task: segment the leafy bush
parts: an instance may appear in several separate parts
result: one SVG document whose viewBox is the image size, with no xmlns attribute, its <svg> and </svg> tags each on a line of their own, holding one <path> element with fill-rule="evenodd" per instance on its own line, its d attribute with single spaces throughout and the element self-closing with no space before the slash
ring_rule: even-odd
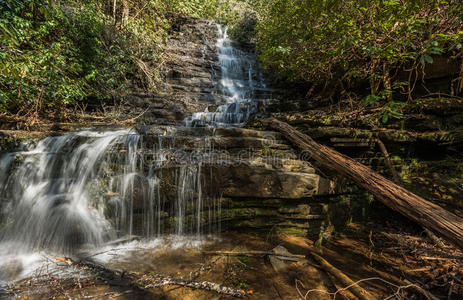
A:
<svg viewBox="0 0 463 300">
<path fill-rule="evenodd" d="M 231 37 L 241 44 L 250 47 L 255 47 L 256 43 L 256 35 L 257 15 L 255 11 L 251 10 L 245 10 L 242 15 L 238 19 L 238 21 L 233 22 L 230 32 Z"/>
<path fill-rule="evenodd" d="M 45 1 L 39 4 L 34 1 L 17 2 L 9 3 L 3 13 L 0 25 L 2 36 L 1 46 L 2 50 L 2 56 L 0 61 L 1 79 L 1 97 L 2 109 L 16 111 L 27 102 L 43 100 L 41 104 L 48 105 L 56 101 L 68 103 L 76 99 L 80 99 L 86 94 L 85 90 L 87 86 L 85 80 L 80 76 L 83 66 L 72 40 L 61 32 L 67 29 L 62 24 L 68 25 L 67 19 L 61 11 L 55 9 L 52 2 Z"/>
<path fill-rule="evenodd" d="M 60 6 L 51 0 L 26 0 L 4 2 L 1 7 L 0 30 L 2 37 L 0 44 L 1 51 L 0 64 L 0 109 L 5 112 L 20 113 L 33 109 L 37 111 L 59 111 L 60 107 L 90 98 L 106 100 L 118 95 L 123 96 L 128 78 L 134 78 L 152 84 L 157 75 L 147 70 L 144 60 L 155 62 L 161 50 L 159 45 L 167 27 L 166 19 L 160 17 L 154 18 L 148 16 L 156 2 L 149 2 L 150 6 L 145 6 L 142 14 L 122 26 L 118 24 L 107 13 L 107 1 L 61 1 Z"/>
<path fill-rule="evenodd" d="M 173 12 L 192 17 L 199 18 L 213 19 L 219 22 L 225 23 L 229 25 L 233 25 L 246 19 L 247 14 L 252 11 L 252 7 L 249 3 L 249 0 L 163 0 L 163 9 Z"/>
<path fill-rule="evenodd" d="M 408 90 L 410 83 L 396 82 L 392 71 L 405 67 L 418 69 L 433 62 L 433 55 L 461 53 L 463 37 L 463 3 L 459 0 L 432 0 L 426 1 L 404 0 L 385 0 L 381 1 L 367 0 L 281 0 L 269 1 L 259 0 L 255 6 L 259 14 L 257 27 L 258 47 L 261 59 L 267 67 L 277 70 L 286 78 L 296 81 L 304 81 L 324 85 L 328 82 L 331 87 L 337 84 L 344 87 L 354 82 L 369 82 L 371 97 L 365 101 L 389 99 L 392 92 L 404 89 Z"/>
<path fill-rule="evenodd" d="M 127 83 L 132 82 L 154 90 L 160 77 L 161 52 L 169 27 L 169 14 L 173 13 L 205 18 L 214 18 L 223 22 L 236 22 L 242 14 L 242 0 L 147 0 L 138 2 L 91 0 L 82 1 L 70 0 L 14 0 L 1 3 L 0 28 L 1 39 L 0 44 L 0 112 L 18 114 L 23 114 L 32 110 L 36 112 L 61 112 L 60 107 L 81 102 L 86 103 L 89 99 L 110 100 L 114 98 L 122 98 L 127 91 Z"/>
</svg>

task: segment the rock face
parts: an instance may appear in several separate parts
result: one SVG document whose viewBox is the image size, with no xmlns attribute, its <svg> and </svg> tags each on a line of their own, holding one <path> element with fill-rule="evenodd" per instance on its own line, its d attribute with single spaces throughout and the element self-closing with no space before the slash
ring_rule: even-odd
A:
<svg viewBox="0 0 463 300">
<path fill-rule="evenodd" d="M 315 174 L 283 171 L 278 169 L 274 170 L 260 167 L 255 167 L 251 165 L 243 163 L 242 165 L 236 166 L 214 167 L 212 171 L 212 183 L 221 186 L 222 194 L 229 197 L 272 198 L 295 199 L 309 197 L 318 193 L 319 180 L 319 176 Z"/>
<path fill-rule="evenodd" d="M 297 234 L 317 236 L 327 217 L 325 204 L 335 197 L 333 182 L 319 176 L 310 163 L 300 157 L 277 133 L 238 128 L 224 129 L 147 126 L 136 128 L 141 135 L 138 152 L 143 154 L 143 170 L 151 170 L 151 174 L 162 180 L 159 189 L 160 201 L 163 205 L 162 220 L 163 231 L 175 232 L 175 223 L 179 217 L 170 212 L 185 204 L 184 222 L 191 223 L 193 219 L 200 220 L 202 230 L 220 225 L 221 230 L 227 229 L 242 230 L 267 230 L 271 228 Z M 134 209 L 140 213 L 139 218 L 143 218 L 143 208 L 153 199 L 147 199 L 149 184 L 137 185 L 137 191 L 129 194 L 134 204 Z M 156 147 L 156 153 L 162 152 L 166 160 L 153 172 L 152 164 L 159 155 L 152 153 L 153 145 L 163 145 L 161 149 Z M 145 188 L 145 192 L 140 192 L 139 187 Z M 179 201 L 186 201 L 183 205 Z"/>
<path fill-rule="evenodd" d="M 149 93 L 141 92 L 132 94 L 129 101 L 138 108 L 140 107 L 148 109 L 138 121 L 143 124 L 182 125 L 185 118 L 195 113 L 204 112 L 207 108 L 207 112 L 215 112 L 219 106 L 227 103 L 227 96 L 224 96 L 224 88 L 230 84 L 227 80 L 223 80 L 222 73 L 224 65 L 220 66 L 217 42 L 219 35 L 219 25 L 213 21 L 183 17 L 179 17 L 164 48 L 164 61 L 162 73 L 164 78 L 164 83 L 158 89 L 158 93 Z M 255 58 L 254 54 L 243 51 L 235 42 L 229 41 L 233 47 L 226 47 L 225 51 L 230 51 L 235 54 L 244 55 L 240 59 L 245 60 L 246 69 L 242 68 L 246 78 L 239 83 L 241 90 L 245 87 L 248 81 L 255 81 L 251 85 L 252 97 L 260 101 L 256 105 L 261 113 L 266 103 L 272 103 L 278 100 L 271 98 L 277 91 L 266 86 L 262 81 L 262 73 Z M 229 60 L 227 67 L 234 68 Z M 236 56 L 232 60 L 236 63 Z M 230 58 L 222 58 L 226 60 Z"/>
<path fill-rule="evenodd" d="M 163 71 L 165 83 L 159 88 L 159 94 L 134 93 L 130 99 L 134 106 L 149 108 L 140 121 L 147 124 L 181 124 L 183 120 L 194 112 L 203 111 L 207 107 L 214 104 L 217 96 L 216 82 L 220 76 L 220 69 L 217 63 L 217 51 L 215 44 L 217 37 L 217 29 L 215 23 L 210 20 L 195 19 L 186 17 L 179 18 L 172 28 L 172 32 L 164 50 L 163 59 L 165 60 Z"/>
<path fill-rule="evenodd" d="M 401 178 L 403 186 L 422 197 L 458 214 L 463 214 L 463 174 L 461 154 L 463 150 L 463 123 L 462 110 L 463 100 L 455 98 L 428 98 L 412 101 L 403 106 L 403 118 L 390 120 L 380 128 L 375 128 L 371 123 L 380 113 L 359 114 L 354 119 L 351 111 L 341 111 L 336 113 L 322 109 L 315 109 L 302 112 L 285 111 L 282 104 L 274 116 L 287 122 L 310 136 L 318 142 L 332 147 L 383 174 L 388 178 L 392 178 L 391 171 L 386 167 L 385 159 L 378 146 L 377 142 L 378 138 L 385 144 L 395 170 Z"/>
<path fill-rule="evenodd" d="M 247 231 L 282 231 L 316 238 L 332 218 L 327 207 L 338 198 L 332 182 L 320 176 L 310 162 L 303 156 L 298 155 L 278 133 L 240 128 L 195 128 L 153 125 L 139 127 L 132 130 L 123 130 L 118 133 L 81 133 L 47 138 L 39 143 L 41 151 L 34 151 L 34 145 L 24 146 L 27 151 L 11 152 L 0 158 L 0 166 L 7 171 L 0 178 L 0 188 L 4 191 L 0 203 L 0 224 L 9 222 L 11 205 L 10 201 L 25 190 L 15 184 L 29 164 L 41 169 L 36 163 L 47 157 L 53 164 L 53 168 L 43 173 L 42 182 L 64 183 L 61 194 L 55 195 L 52 190 L 46 192 L 49 200 L 43 199 L 44 203 L 55 202 L 50 208 L 59 214 L 73 198 L 72 188 L 66 188 L 68 184 L 75 188 L 77 183 L 84 193 L 88 208 L 96 208 L 115 229 L 122 233 L 148 236 L 165 233 L 195 234 L 228 230 Z M 87 177 L 72 173 L 65 162 L 71 162 L 81 170 L 90 172 Z M 99 152 L 99 158 L 91 165 L 87 166 L 93 152 Z M 89 149 L 82 153 L 79 149 Z M 107 148 L 96 147 L 100 144 Z"/>
</svg>

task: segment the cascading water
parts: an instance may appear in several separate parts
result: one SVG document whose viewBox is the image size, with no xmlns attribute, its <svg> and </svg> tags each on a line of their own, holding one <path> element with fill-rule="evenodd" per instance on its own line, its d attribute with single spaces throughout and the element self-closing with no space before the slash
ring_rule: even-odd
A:
<svg viewBox="0 0 463 300">
<path fill-rule="evenodd" d="M 96 131 L 83 131 L 62 136 L 48 137 L 22 151 L 4 154 L 0 159 L 0 281 L 12 279 L 2 275 L 2 263 L 18 257 L 19 253 L 33 253 L 39 250 L 45 250 L 60 254 L 74 253 L 84 248 L 95 248 L 123 236 L 139 235 L 148 238 L 167 233 L 200 237 L 204 233 L 220 230 L 220 201 L 213 199 L 206 200 L 203 195 L 202 162 L 180 148 L 173 129 L 166 128 L 151 141 L 144 141 L 142 136 L 136 130 Z M 195 113 L 186 123 L 194 127 L 201 123 L 213 127 L 241 125 L 256 109 L 255 90 L 266 88 L 262 82 L 254 59 L 234 46 L 228 37 L 227 29 L 218 25 L 219 37 L 216 44 L 221 73 L 218 89 L 222 94 L 219 98 L 225 102 L 217 107 L 216 111 Z M 199 147 L 206 150 L 210 147 L 207 136 L 200 138 Z"/>
<path fill-rule="evenodd" d="M 118 140 L 120 136 L 125 135 L 129 131 L 116 131 L 107 133 L 81 132 L 77 134 L 46 138 L 28 150 L 6 154 L 0 160 L 6 178 L 1 182 L 0 189 L 2 193 L 2 227 L 0 247 L 0 281 L 8 281 L 27 274 L 25 269 L 29 267 L 33 269 L 41 257 L 34 252 L 40 249 L 47 249 L 56 253 L 68 253 L 81 246 L 86 245 L 98 246 L 115 235 L 98 204 L 99 199 L 92 199 L 88 185 L 95 177 L 101 165 L 101 160 L 107 148 Z M 12 269 L 17 271 L 11 274 Z"/>
<path fill-rule="evenodd" d="M 255 100 L 256 92 L 264 90 L 270 91 L 263 82 L 261 74 L 257 72 L 256 59 L 250 55 L 233 46 L 233 41 L 228 38 L 228 27 L 222 27 L 222 25 L 218 25 L 219 37 L 216 44 L 218 51 L 218 59 L 221 70 L 221 77 L 218 84 L 218 89 L 222 99 L 220 102 L 225 102 L 217 107 L 215 111 L 211 112 L 208 108 L 203 112 L 194 113 L 191 118 L 186 123 L 191 126 L 202 126 L 207 125 L 216 127 L 231 126 L 238 126 L 248 120 L 252 113 L 257 112 L 257 103 Z"/>
<path fill-rule="evenodd" d="M 96 202 L 89 197 L 88 184 L 95 176 L 100 166 L 100 161 L 107 148 L 118 140 L 121 135 L 126 135 L 126 130 L 99 134 L 92 132 L 81 132 L 77 134 L 54 137 L 49 137 L 39 142 L 37 146 L 30 150 L 16 153 L 17 167 L 12 166 L 11 174 L 1 188 L 7 202 L 7 219 L 3 234 L 2 241 L 21 245 L 20 249 L 28 250 L 42 247 L 52 248 L 60 252 L 70 252 L 76 244 L 98 245 L 111 236 L 110 226 L 104 217 Z M 2 161 L 9 161 L 12 154 L 8 154 Z"/>
<path fill-rule="evenodd" d="M 188 156 L 176 146 L 176 136 L 161 134 L 154 136 L 156 142 L 150 144 L 150 148 L 144 148 L 142 138 L 135 130 L 119 130 L 105 132 L 85 131 L 74 134 L 46 138 L 27 150 L 6 154 L 0 158 L 0 165 L 3 171 L 0 180 L 1 201 L 0 270 L 0 281 L 12 279 L 3 273 L 3 268 L 8 269 L 11 261 L 25 265 L 31 263 L 31 255 L 36 260 L 41 258 L 34 253 L 43 250 L 60 255 L 73 254 L 102 246 L 121 237 L 134 235 L 146 238 L 158 237 L 163 234 L 192 235 L 197 238 L 201 233 L 216 232 L 217 225 L 202 226 L 203 202 L 201 182 L 201 166 L 199 161 L 190 162 Z M 218 223 L 217 203 L 206 206 L 207 218 L 214 224 Z M 173 185 L 174 195 L 161 192 L 163 184 Z M 183 160 L 179 163 L 172 162 L 177 155 Z M 201 138 L 206 145 L 208 139 Z"/>
</svg>

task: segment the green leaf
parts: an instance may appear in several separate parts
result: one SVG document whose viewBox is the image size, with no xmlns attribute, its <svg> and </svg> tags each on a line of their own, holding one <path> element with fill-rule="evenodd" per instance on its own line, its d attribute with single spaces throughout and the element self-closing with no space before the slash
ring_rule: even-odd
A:
<svg viewBox="0 0 463 300">
<path fill-rule="evenodd" d="M 433 63 L 433 59 L 430 55 L 426 54 L 423 55 L 423 60 L 427 63 L 431 64 Z"/>
</svg>

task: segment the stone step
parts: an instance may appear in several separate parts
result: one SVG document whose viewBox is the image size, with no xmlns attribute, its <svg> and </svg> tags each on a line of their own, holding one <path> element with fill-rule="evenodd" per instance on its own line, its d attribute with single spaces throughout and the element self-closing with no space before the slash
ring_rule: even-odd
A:
<svg viewBox="0 0 463 300">
<path fill-rule="evenodd" d="M 171 78 L 167 80 L 167 82 L 172 88 L 176 88 L 176 86 L 182 86 L 188 89 L 190 87 L 210 88 L 215 88 L 215 84 L 213 80 L 210 78 L 198 77 L 188 78 L 182 77 L 180 78 Z"/>
<path fill-rule="evenodd" d="M 258 137 L 262 138 L 271 139 L 282 140 L 283 138 L 281 134 L 276 132 L 270 131 L 264 131 L 252 129 L 242 128 L 240 127 L 224 128 L 196 127 L 183 127 L 185 126 L 172 127 L 153 125 L 145 125 L 136 127 L 136 131 L 143 135 L 151 134 L 152 135 L 164 135 L 187 136 L 197 136 L 201 137 L 208 136 L 239 137 Z"/>
</svg>

